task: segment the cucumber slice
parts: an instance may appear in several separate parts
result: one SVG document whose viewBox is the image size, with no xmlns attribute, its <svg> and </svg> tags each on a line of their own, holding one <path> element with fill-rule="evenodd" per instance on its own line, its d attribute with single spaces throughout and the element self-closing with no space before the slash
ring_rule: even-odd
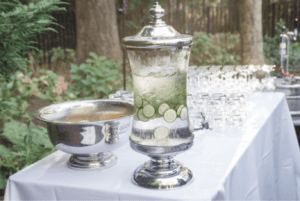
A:
<svg viewBox="0 0 300 201">
<path fill-rule="evenodd" d="M 157 114 L 155 114 L 151 117 L 149 118 L 152 119 L 153 119 L 157 117 Z"/>
<path fill-rule="evenodd" d="M 148 101 L 144 100 L 143 99 L 142 107 L 143 107 L 149 104 Z"/>
<path fill-rule="evenodd" d="M 163 139 L 168 137 L 170 133 L 170 130 L 166 127 L 160 126 L 162 127 L 158 127 L 155 129 L 153 134 L 155 139 Z"/>
<path fill-rule="evenodd" d="M 180 118 L 181 120 L 185 120 L 187 117 L 188 111 L 187 113 L 187 108 L 186 107 L 182 108 L 182 109 L 180 113 Z"/>
<path fill-rule="evenodd" d="M 143 112 L 145 116 L 149 118 L 153 116 L 155 114 L 155 110 L 153 106 L 149 104 L 147 106 L 146 104 L 143 108 Z"/>
<path fill-rule="evenodd" d="M 177 116 L 176 111 L 173 109 L 168 109 L 164 114 L 164 120 L 169 123 L 171 123 L 175 121 Z"/>
<path fill-rule="evenodd" d="M 137 115 L 139 120 L 146 122 L 150 119 L 146 117 L 143 113 L 143 109 L 139 109 L 138 114 L 139 115 Z"/>
<path fill-rule="evenodd" d="M 168 104 L 166 103 L 162 103 L 164 104 L 161 104 L 158 110 L 158 112 L 160 115 L 164 115 L 165 112 L 170 108 Z"/>
<path fill-rule="evenodd" d="M 140 108 L 135 108 L 134 117 L 134 119 L 138 119 L 138 115 L 137 117 L 139 109 Z"/>
<path fill-rule="evenodd" d="M 130 137 L 133 142 L 138 143 L 140 140 L 140 138 L 132 134 L 131 135 Z"/>
<path fill-rule="evenodd" d="M 136 96 L 135 99 L 135 104 L 138 108 L 142 107 L 143 100 L 142 99 L 140 96 Z"/>
<path fill-rule="evenodd" d="M 177 115 L 180 116 L 181 111 L 184 107 L 184 105 L 180 105 L 177 110 Z"/>
</svg>

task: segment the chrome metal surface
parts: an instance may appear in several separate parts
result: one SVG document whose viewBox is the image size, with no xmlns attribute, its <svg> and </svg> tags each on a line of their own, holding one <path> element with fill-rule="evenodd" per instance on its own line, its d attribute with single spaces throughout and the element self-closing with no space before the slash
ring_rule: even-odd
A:
<svg viewBox="0 0 300 201">
<path fill-rule="evenodd" d="M 113 166 L 116 165 L 118 159 L 117 158 L 113 153 L 109 152 L 106 152 L 102 153 L 93 154 L 79 155 L 72 155 L 69 160 L 67 165 L 70 169 L 81 170 L 99 170 L 108 168 Z"/>
<path fill-rule="evenodd" d="M 112 153 L 106 153 L 120 147 L 126 143 L 131 133 L 133 107 L 132 102 L 116 100 L 87 100 L 83 101 L 74 101 L 51 105 L 40 109 L 34 115 L 36 118 L 45 122 L 47 126 L 48 133 L 50 140 L 55 147 L 60 150 L 67 153 L 73 154 L 69 162 L 69 167 L 75 169 L 83 170 L 100 169 L 106 168 L 115 164 L 117 159 Z"/>
<path fill-rule="evenodd" d="M 164 9 L 157 3 L 150 10 L 151 16 L 152 14 L 153 20 L 149 26 L 145 26 L 139 33 L 134 36 L 131 36 L 123 38 L 122 43 L 127 49 L 145 49 L 169 48 L 173 48 L 191 45 L 193 41 L 193 37 L 189 35 L 180 34 L 171 26 L 164 24 L 166 23 L 160 19 L 165 13 Z"/>
<path fill-rule="evenodd" d="M 296 18 L 294 22 L 294 32 L 287 32 L 285 35 L 286 28 L 284 25 L 282 28 L 282 34 L 280 35 L 281 39 L 280 48 L 279 54 L 280 52 L 280 59 L 281 63 L 280 68 L 282 68 L 283 70 L 284 64 L 283 65 L 285 59 L 286 61 L 286 68 L 285 73 L 288 74 L 289 74 L 289 48 L 291 39 L 292 37 L 294 41 L 296 41 L 298 32 L 297 29 L 297 25 L 298 19 Z M 289 79 L 283 84 L 291 84 Z"/>
<path fill-rule="evenodd" d="M 153 18 L 153 21 L 149 23 L 152 25 L 156 25 L 157 26 L 161 25 L 165 25 L 165 22 L 161 20 L 161 16 L 162 18 L 165 14 L 165 10 L 160 6 L 158 2 L 156 2 L 154 6 L 150 9 L 150 13 Z"/>
<path fill-rule="evenodd" d="M 295 79 L 295 80 L 294 84 L 282 84 L 283 80 L 284 79 L 276 79 L 276 92 L 280 92 L 284 93 L 287 96 L 300 96 L 300 79 Z"/>
<path fill-rule="evenodd" d="M 283 84 L 283 79 L 277 79 L 276 82 L 276 92 L 281 92 L 285 94 L 288 105 L 293 121 L 294 125 L 300 125 L 300 79 L 298 78 L 294 78 L 294 84 Z"/>
<path fill-rule="evenodd" d="M 193 177 L 192 172 L 184 165 L 177 161 L 173 159 L 176 155 L 181 153 L 191 148 L 193 144 L 193 140 L 187 143 L 175 146 L 146 146 L 135 143 L 130 140 L 130 144 L 133 150 L 143 154 L 148 155 L 151 159 L 147 162 L 136 169 L 132 178 L 133 183 L 137 185 L 145 188 L 156 189 L 172 189 L 180 187 L 185 185 L 191 181 Z"/>
<path fill-rule="evenodd" d="M 291 113 L 292 112 L 300 112 L 300 96 L 286 96 L 286 99 Z"/>
</svg>

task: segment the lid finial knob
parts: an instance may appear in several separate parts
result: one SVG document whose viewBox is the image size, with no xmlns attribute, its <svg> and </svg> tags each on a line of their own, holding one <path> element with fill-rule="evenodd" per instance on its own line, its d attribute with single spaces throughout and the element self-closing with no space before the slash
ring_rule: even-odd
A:
<svg viewBox="0 0 300 201">
<path fill-rule="evenodd" d="M 154 6 L 150 9 L 150 13 L 153 18 L 153 21 L 149 23 L 152 25 L 165 25 L 165 22 L 161 20 L 161 17 L 165 15 L 165 10 L 160 6 L 158 2 L 156 2 Z"/>
</svg>

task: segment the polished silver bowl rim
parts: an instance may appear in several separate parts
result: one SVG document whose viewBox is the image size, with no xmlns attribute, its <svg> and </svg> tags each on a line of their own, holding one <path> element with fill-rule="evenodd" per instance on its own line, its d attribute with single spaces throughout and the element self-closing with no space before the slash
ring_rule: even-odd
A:
<svg viewBox="0 0 300 201">
<path fill-rule="evenodd" d="M 60 124 L 66 124 L 73 125 L 95 123 L 99 123 L 103 122 L 104 123 L 108 121 L 119 120 L 127 118 L 130 116 L 132 116 L 134 112 L 130 115 L 125 116 L 123 117 L 112 119 L 98 121 L 80 122 L 66 122 L 49 120 L 42 117 L 41 116 L 41 112 L 46 109 L 57 106 L 63 104 L 65 104 L 77 102 L 109 102 L 124 103 L 132 106 L 133 108 L 133 103 L 129 101 L 123 100 L 102 99 L 101 99 L 90 99 L 86 100 L 82 100 L 68 101 L 60 103 L 53 104 L 43 107 L 39 109 L 34 113 L 34 117 L 37 119 L 47 123 Z"/>
</svg>

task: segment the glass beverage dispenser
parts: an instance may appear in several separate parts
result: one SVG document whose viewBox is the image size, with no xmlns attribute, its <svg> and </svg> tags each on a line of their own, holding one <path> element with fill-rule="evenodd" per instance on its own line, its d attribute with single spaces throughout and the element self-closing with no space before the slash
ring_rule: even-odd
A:
<svg viewBox="0 0 300 201">
<path fill-rule="evenodd" d="M 191 180 L 192 174 L 190 170 L 182 164 L 173 160 L 174 156 L 188 149 L 192 146 L 194 136 L 189 127 L 189 122 L 187 104 L 187 73 L 191 47 L 193 42 L 192 36 L 180 34 L 170 26 L 160 19 L 165 13 L 163 8 L 157 2 L 150 11 L 153 19 L 149 26 L 145 26 L 137 35 L 129 37 L 125 37 L 122 42 L 127 51 L 133 76 L 134 98 L 134 114 L 131 138 L 131 146 L 135 151 L 150 156 L 151 160 L 137 168 L 133 176 L 133 182 L 138 185 L 146 188 L 163 189 L 179 187 L 185 184 Z"/>
</svg>

